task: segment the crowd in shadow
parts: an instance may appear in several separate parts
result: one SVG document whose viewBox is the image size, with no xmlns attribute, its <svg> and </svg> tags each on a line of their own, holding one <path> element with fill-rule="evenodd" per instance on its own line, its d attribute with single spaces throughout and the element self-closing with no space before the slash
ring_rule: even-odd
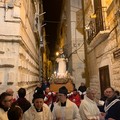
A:
<svg viewBox="0 0 120 120">
<path fill-rule="evenodd" d="M 37 86 L 34 91 L 33 98 L 31 104 L 26 98 L 26 90 L 25 88 L 21 88 L 17 91 L 18 93 L 18 98 L 14 98 L 14 91 L 10 88 L 8 89 L 0 95 L 0 120 L 120 120 L 120 102 L 119 91 L 115 91 L 112 87 L 107 87 L 104 91 L 104 96 L 103 96 L 98 100 L 95 99 L 96 90 L 95 89 L 90 87 L 86 88 L 85 84 L 81 83 L 80 87 L 78 89 L 74 88 L 74 90 L 70 92 L 69 93 L 67 89 L 65 86 L 61 86 L 61 87 L 57 93 L 53 91 L 50 90 L 50 84 L 46 81 L 42 83 L 37 84 Z"/>
</svg>

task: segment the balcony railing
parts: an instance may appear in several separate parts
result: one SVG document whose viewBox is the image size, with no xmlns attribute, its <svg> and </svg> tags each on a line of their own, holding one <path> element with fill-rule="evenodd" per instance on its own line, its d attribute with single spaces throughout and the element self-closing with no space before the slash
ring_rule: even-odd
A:
<svg viewBox="0 0 120 120">
<path fill-rule="evenodd" d="M 88 25 L 89 29 L 87 30 L 88 40 L 88 44 L 92 43 L 91 42 L 97 34 L 101 31 L 103 31 L 108 30 L 108 26 L 107 28 L 105 18 L 106 8 L 104 7 L 100 8 L 98 8 L 95 13 L 96 18 L 95 16 L 95 18 L 91 18 L 91 20 L 89 24 Z"/>
</svg>

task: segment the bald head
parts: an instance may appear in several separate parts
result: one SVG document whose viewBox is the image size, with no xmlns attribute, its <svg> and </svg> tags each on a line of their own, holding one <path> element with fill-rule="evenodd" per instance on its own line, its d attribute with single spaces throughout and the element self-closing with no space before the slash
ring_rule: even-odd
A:
<svg viewBox="0 0 120 120">
<path fill-rule="evenodd" d="M 10 88 L 8 88 L 6 91 L 6 93 L 9 93 L 12 97 L 14 93 L 14 91 Z"/>
</svg>

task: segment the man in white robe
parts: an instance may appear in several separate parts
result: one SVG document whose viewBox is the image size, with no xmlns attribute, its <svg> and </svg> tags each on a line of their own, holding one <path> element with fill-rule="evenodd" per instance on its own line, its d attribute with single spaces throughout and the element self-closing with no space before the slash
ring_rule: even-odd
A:
<svg viewBox="0 0 120 120">
<path fill-rule="evenodd" d="M 82 120 L 100 120 L 100 117 L 101 115 L 96 103 L 94 100 L 95 96 L 95 90 L 91 88 L 88 88 L 86 91 L 86 96 L 84 97 L 84 101 L 83 99 L 80 105 L 79 110 L 79 111 L 82 118 Z"/>
<path fill-rule="evenodd" d="M 58 96 L 59 102 L 54 105 L 53 112 L 53 120 L 81 120 L 78 107 L 77 107 L 75 103 L 72 102 L 68 99 L 67 98 L 68 89 L 67 91 L 66 87 L 63 86 L 63 88 L 62 86 L 59 90 Z"/>
<path fill-rule="evenodd" d="M 44 95 L 41 95 L 37 93 L 35 93 L 33 97 L 33 106 L 30 107 L 23 115 L 23 120 L 52 120 L 52 114 L 49 108 L 44 102 Z"/>
</svg>

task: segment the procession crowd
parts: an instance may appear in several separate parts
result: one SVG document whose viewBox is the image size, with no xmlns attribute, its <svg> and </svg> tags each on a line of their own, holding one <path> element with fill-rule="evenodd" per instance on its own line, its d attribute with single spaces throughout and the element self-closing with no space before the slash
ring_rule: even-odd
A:
<svg viewBox="0 0 120 120">
<path fill-rule="evenodd" d="M 48 84 L 43 84 L 45 85 L 38 84 L 38 85 L 34 91 L 33 98 L 31 103 L 25 98 L 26 94 L 26 92 L 25 88 L 20 88 L 18 91 L 18 98 L 14 98 L 13 96 L 14 92 L 11 88 L 8 89 L 0 95 L 0 120 L 120 120 L 120 105 L 119 92 L 114 90 L 112 87 L 107 87 L 104 91 L 104 96 L 100 97 L 102 98 L 98 100 L 94 99 L 96 98 L 96 90 L 90 87 L 86 88 L 84 83 L 81 83 L 81 85 L 78 89 L 74 88 L 73 92 L 69 92 L 65 86 L 62 86 L 57 93 L 53 91 L 50 91 L 50 85 Z"/>
</svg>

